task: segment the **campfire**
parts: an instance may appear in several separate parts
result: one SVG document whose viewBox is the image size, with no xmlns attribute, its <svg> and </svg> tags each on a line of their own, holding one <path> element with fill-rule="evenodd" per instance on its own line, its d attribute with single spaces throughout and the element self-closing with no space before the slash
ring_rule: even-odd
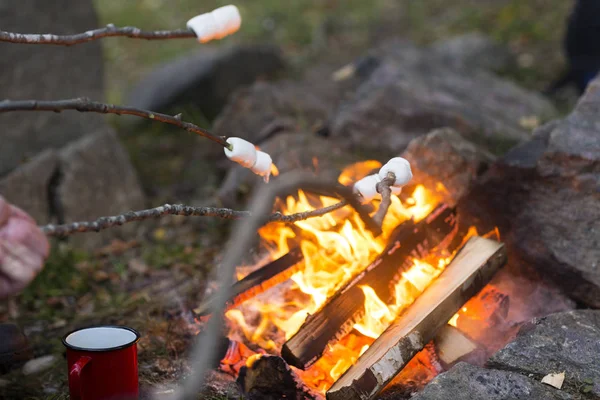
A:
<svg viewBox="0 0 600 400">
<path fill-rule="evenodd" d="M 264 226 L 259 232 L 267 256 L 253 265 L 240 266 L 226 313 L 229 348 L 219 368 L 235 376 L 242 374 L 247 377 L 260 360 L 277 356 L 277 362 L 292 372 L 315 398 L 325 394 L 331 399 L 354 398 L 366 399 L 374 397 L 397 375 L 424 384 L 442 370 L 436 364 L 450 363 L 478 349 L 477 343 L 456 329 L 457 321 L 469 314 L 463 305 L 483 288 L 506 259 L 504 247 L 498 241 L 479 237 L 473 228 L 465 235 L 458 235 L 459 219 L 455 209 L 443 203 L 445 188 L 441 182 L 433 189 L 417 184 L 398 196 L 392 196 L 391 205 L 382 224 L 382 235 L 375 237 L 352 208 L 345 207 L 321 217 L 295 222 L 292 226 L 281 223 Z M 277 204 L 283 213 L 298 213 L 336 204 L 336 199 L 299 192 Z M 375 161 L 367 161 L 347 167 L 338 178 L 341 184 L 350 184 L 382 165 Z M 427 349 L 419 353 L 434 337 L 438 337 L 438 356 Z M 199 317 L 205 315 L 211 304 L 211 298 L 194 310 Z M 419 368 L 419 362 L 428 372 L 417 378 Z"/>
</svg>

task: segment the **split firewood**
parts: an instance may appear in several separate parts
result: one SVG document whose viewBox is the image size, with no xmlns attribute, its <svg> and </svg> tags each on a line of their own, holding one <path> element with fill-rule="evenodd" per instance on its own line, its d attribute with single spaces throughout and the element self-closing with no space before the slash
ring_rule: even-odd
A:
<svg viewBox="0 0 600 400">
<path fill-rule="evenodd" d="M 462 358 L 480 349 L 479 345 L 465 334 L 455 327 L 447 324 L 446 326 L 442 327 L 434 339 L 435 346 L 437 350 L 437 355 L 441 362 L 448 366 L 453 364 Z"/>
<path fill-rule="evenodd" d="M 327 400 L 369 400 L 375 397 L 437 333 L 465 302 L 481 290 L 489 281 L 501 266 L 505 264 L 507 257 L 505 246 L 499 242 L 479 237 L 474 237 L 469 240 L 443 272 L 407 310 L 396 319 L 359 359 L 327 392 Z"/>
<path fill-rule="evenodd" d="M 328 346 L 347 334 L 358 320 L 363 316 L 365 296 L 360 286 L 370 286 L 383 301 L 391 301 L 394 294 L 394 286 L 403 272 L 411 267 L 413 258 L 425 258 L 435 247 L 445 248 L 455 235 L 458 226 L 455 210 L 443 205 L 435 210 L 425 219 L 416 224 L 406 223 L 400 225 L 392 235 L 390 243 L 380 256 L 334 295 L 317 313 L 308 317 L 298 331 L 282 348 L 282 356 L 289 364 L 304 370 L 318 360 Z"/>
</svg>

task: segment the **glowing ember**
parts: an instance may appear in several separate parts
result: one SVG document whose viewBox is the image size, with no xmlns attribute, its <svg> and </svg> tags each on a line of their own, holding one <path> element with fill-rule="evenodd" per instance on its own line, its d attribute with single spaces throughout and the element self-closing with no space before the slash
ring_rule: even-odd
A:
<svg viewBox="0 0 600 400">
<path fill-rule="evenodd" d="M 365 228 L 359 216 L 348 206 L 321 217 L 296 222 L 292 225 L 270 224 L 260 229 L 259 234 L 272 259 L 280 257 L 289 251 L 291 244 L 300 248 L 304 257 L 304 268 L 292 276 L 292 282 L 282 284 L 226 313 L 230 326 L 230 338 L 246 342 L 251 348 L 261 348 L 277 354 L 284 342 L 296 332 L 308 315 L 316 312 L 333 294 L 370 263 L 377 255 L 383 251 L 394 228 L 412 217 L 416 222 L 427 216 L 438 203 L 438 195 L 427 191 L 423 186 L 417 186 L 409 199 L 402 203 L 398 197 L 392 196 L 392 202 L 383 224 L 383 234 L 376 238 Z M 347 370 L 403 309 L 410 305 L 443 270 L 449 260 L 443 259 L 419 260 L 414 259 L 412 268 L 404 272 L 395 286 L 394 299 L 379 299 L 374 290 L 366 285 L 361 287 L 365 295 L 365 315 L 362 321 L 354 325 L 355 330 L 330 347 L 323 356 L 308 370 L 298 372 L 306 384 L 318 390 L 324 391 Z M 310 196 L 300 191 L 296 196 L 287 198 L 284 204 L 279 204 L 280 211 L 287 213 L 296 213 L 336 204 L 339 200 L 321 196 Z M 348 185 L 370 173 L 382 165 L 375 161 L 366 161 L 348 168 L 340 175 L 339 182 Z"/>
</svg>

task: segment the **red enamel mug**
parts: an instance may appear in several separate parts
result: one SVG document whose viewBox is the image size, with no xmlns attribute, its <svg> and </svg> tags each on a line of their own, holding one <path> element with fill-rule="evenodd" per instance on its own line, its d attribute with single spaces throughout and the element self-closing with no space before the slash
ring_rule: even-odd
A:
<svg viewBox="0 0 600 400">
<path fill-rule="evenodd" d="M 68 375 L 70 400 L 123 400 L 138 399 L 139 391 L 138 380 L 137 345 L 140 335 L 136 330 L 121 326 L 97 326 L 74 331 L 64 336 L 62 340 L 67 350 Z"/>
</svg>

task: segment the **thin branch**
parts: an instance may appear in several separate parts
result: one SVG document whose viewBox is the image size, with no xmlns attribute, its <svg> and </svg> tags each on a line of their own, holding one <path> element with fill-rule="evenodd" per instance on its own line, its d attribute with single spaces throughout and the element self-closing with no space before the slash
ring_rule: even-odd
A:
<svg viewBox="0 0 600 400">
<path fill-rule="evenodd" d="M 382 200 L 376 213 L 373 217 L 373 220 L 381 227 L 384 219 L 391 204 L 391 190 L 390 186 L 395 182 L 396 178 L 395 174 L 392 172 L 388 172 L 387 176 L 378 183 L 377 182 L 376 188 L 377 192 L 381 194 Z"/>
<path fill-rule="evenodd" d="M 226 301 L 229 297 L 230 287 L 229 282 L 234 274 L 235 270 L 248 250 L 258 228 L 268 220 L 268 214 L 273 205 L 275 197 L 293 190 L 301 189 L 333 192 L 348 201 L 348 204 L 355 208 L 359 215 L 364 218 L 365 226 L 373 228 L 377 228 L 365 209 L 354 197 L 351 188 L 342 186 L 336 182 L 324 181 L 314 177 L 314 175 L 305 173 L 291 173 L 284 176 L 253 195 L 250 209 L 252 213 L 250 217 L 237 222 L 225 247 L 224 258 L 218 270 L 219 289 L 215 295 L 215 300 L 211 311 L 212 317 L 208 322 L 202 335 L 199 334 L 191 354 L 191 361 L 193 369 L 193 374 L 181 382 L 182 387 L 178 388 L 171 400 L 181 400 L 195 398 L 203 385 L 206 374 L 216 354 L 215 349 L 215 342 L 219 336 L 223 321 L 223 313 Z"/>
<path fill-rule="evenodd" d="M 184 216 L 203 216 L 218 217 L 224 219 L 241 219 L 251 216 L 250 211 L 238 211 L 226 208 L 202 207 L 197 207 L 181 205 L 174 205 L 167 204 L 155 208 L 137 211 L 131 211 L 120 215 L 105 217 L 101 217 L 94 221 L 77 222 L 60 225 L 49 224 L 39 227 L 45 235 L 53 237 L 64 237 L 76 233 L 96 232 L 131 222 L 157 218 L 161 216 L 171 215 Z M 339 209 L 348 204 L 348 201 L 342 201 L 330 206 L 305 212 L 287 215 L 285 215 L 280 212 L 275 212 L 268 217 L 267 223 L 277 222 L 292 223 L 298 221 L 321 216 Z"/>
<path fill-rule="evenodd" d="M 22 100 L 16 101 L 6 100 L 0 101 L 0 113 L 14 111 L 50 111 L 59 113 L 65 110 L 75 110 L 81 112 L 92 112 L 104 114 L 132 115 L 151 120 L 170 124 L 197 134 L 213 141 L 230 150 L 230 145 L 226 142 L 224 137 L 218 136 L 194 124 L 187 122 L 181 120 L 181 114 L 174 116 L 163 114 L 127 106 L 119 106 L 92 101 L 86 98 L 76 98 L 74 99 L 68 99 L 47 101 L 35 100 Z"/>
<path fill-rule="evenodd" d="M 0 41 L 23 44 L 44 44 L 69 46 L 92 41 L 107 37 L 124 37 L 149 40 L 159 40 L 189 38 L 196 38 L 196 34 L 190 29 L 185 29 L 157 31 L 144 31 L 135 27 L 117 27 L 109 23 L 106 27 L 88 31 L 83 33 L 68 35 L 40 34 L 25 34 L 0 31 Z"/>
</svg>

